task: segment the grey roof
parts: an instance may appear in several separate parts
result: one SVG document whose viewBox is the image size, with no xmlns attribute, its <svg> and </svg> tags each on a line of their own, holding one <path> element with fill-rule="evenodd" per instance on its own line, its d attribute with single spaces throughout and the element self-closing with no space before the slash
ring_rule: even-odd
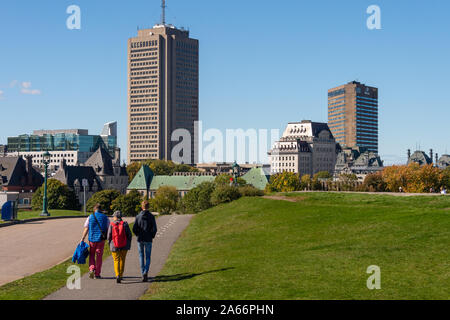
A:
<svg viewBox="0 0 450 320">
<path fill-rule="evenodd" d="M 89 189 L 91 190 L 95 183 L 97 184 L 98 190 L 101 190 L 101 184 L 93 168 L 84 166 L 64 166 L 59 168 L 59 169 L 53 178 L 65 184 L 71 188 L 73 188 L 76 181 L 78 180 L 79 185 L 81 185 L 83 179 L 87 179 L 89 183 Z"/>
<path fill-rule="evenodd" d="M 422 151 L 415 151 L 410 157 L 407 164 L 413 163 L 417 163 L 420 165 L 424 165 L 431 164 L 433 163 L 429 156 L 424 152 Z"/>
<path fill-rule="evenodd" d="M 379 156 L 372 152 L 366 152 L 362 154 L 355 160 L 354 166 L 359 167 L 383 167 L 383 164 Z"/>
<path fill-rule="evenodd" d="M 84 163 L 84 166 L 88 166 L 93 168 L 97 175 L 104 176 L 114 176 L 114 168 L 113 159 L 111 155 L 103 147 L 99 147 L 95 153 Z M 125 166 L 120 166 L 120 171 L 119 176 L 128 176 Z"/>
<path fill-rule="evenodd" d="M 0 157 L 0 186 L 8 187 L 15 186 L 29 186 L 28 179 L 28 175 L 26 161 L 21 157 Z M 35 169 L 32 167 L 32 182 L 31 186 L 37 187 L 41 186 L 44 180 L 43 176 Z"/>
<path fill-rule="evenodd" d="M 438 162 L 438 166 L 441 168 L 446 168 L 450 166 L 450 155 L 445 154 L 441 156 Z"/>
</svg>

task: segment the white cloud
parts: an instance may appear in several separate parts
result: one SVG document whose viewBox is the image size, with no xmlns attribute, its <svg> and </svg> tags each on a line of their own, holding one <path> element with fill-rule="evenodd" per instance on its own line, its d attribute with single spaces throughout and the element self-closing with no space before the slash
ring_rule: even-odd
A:
<svg viewBox="0 0 450 320">
<path fill-rule="evenodd" d="M 40 95 L 41 93 L 41 91 L 37 89 L 31 89 L 32 84 L 30 83 L 32 82 L 22 82 L 22 87 L 21 92 L 22 94 L 35 95 Z"/>
<path fill-rule="evenodd" d="M 36 89 L 23 89 L 20 91 L 24 94 L 35 95 L 40 95 L 41 93 L 41 91 Z"/>
<path fill-rule="evenodd" d="M 14 88 L 18 83 L 20 81 L 16 80 L 15 80 L 11 81 L 11 82 L 9 86 L 10 88 Z"/>
<path fill-rule="evenodd" d="M 31 82 L 22 82 L 22 87 L 27 89 L 28 88 L 32 87 L 31 86 Z"/>
<path fill-rule="evenodd" d="M 4 97 L 3 96 L 4 93 L 1 89 L 0 92 L 0 99 L 1 101 Z"/>
</svg>

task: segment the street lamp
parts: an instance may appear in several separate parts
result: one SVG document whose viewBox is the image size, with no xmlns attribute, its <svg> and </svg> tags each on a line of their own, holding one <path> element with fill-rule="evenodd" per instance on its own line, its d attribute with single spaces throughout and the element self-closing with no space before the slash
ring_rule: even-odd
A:
<svg viewBox="0 0 450 320">
<path fill-rule="evenodd" d="M 237 180 L 240 175 L 240 167 L 237 163 L 236 160 L 232 166 L 232 172 L 234 179 L 234 185 L 237 186 Z"/>
<path fill-rule="evenodd" d="M 47 150 L 43 155 L 43 162 L 45 170 L 44 181 L 44 187 L 43 206 L 43 210 L 41 214 L 41 216 L 50 216 L 48 210 L 47 187 L 47 182 L 48 168 L 48 164 L 49 166 L 51 156 L 49 152 Z"/>
</svg>

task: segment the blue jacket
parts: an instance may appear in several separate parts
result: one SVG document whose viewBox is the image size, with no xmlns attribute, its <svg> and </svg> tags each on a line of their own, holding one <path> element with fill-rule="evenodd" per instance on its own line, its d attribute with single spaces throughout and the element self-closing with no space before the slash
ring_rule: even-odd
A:
<svg viewBox="0 0 450 320">
<path fill-rule="evenodd" d="M 90 216 L 89 221 L 89 241 L 94 243 L 101 242 L 102 231 L 106 237 L 108 230 L 108 228 L 110 223 L 108 217 L 102 213 L 97 211 L 98 212 L 96 212 Z M 94 214 L 98 221 L 98 224 L 94 216 Z M 100 223 L 100 228 L 99 226 Z"/>
<path fill-rule="evenodd" d="M 83 242 L 77 246 L 77 247 L 74 253 L 72 260 L 73 263 L 77 263 L 81 265 L 85 264 L 86 263 L 86 259 L 89 255 L 89 247 L 87 243 Z"/>
</svg>

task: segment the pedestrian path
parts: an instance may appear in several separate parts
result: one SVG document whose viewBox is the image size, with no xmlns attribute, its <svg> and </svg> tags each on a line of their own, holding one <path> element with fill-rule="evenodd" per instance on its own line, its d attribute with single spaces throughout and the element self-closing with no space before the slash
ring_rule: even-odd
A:
<svg viewBox="0 0 450 320">
<path fill-rule="evenodd" d="M 102 270 L 102 279 L 90 279 L 87 273 L 81 279 L 81 289 L 70 290 L 65 287 L 48 296 L 43 300 L 137 300 L 149 289 L 150 282 L 145 283 L 141 282 L 141 274 L 139 264 L 139 260 L 136 237 L 133 237 L 132 247 L 127 256 L 126 260 L 124 277 L 121 284 L 116 284 L 112 256 L 104 260 Z M 156 277 L 162 269 L 169 255 L 171 248 L 183 231 L 188 225 L 192 217 L 191 215 L 175 215 L 171 216 L 162 216 L 157 219 L 158 231 L 153 243 L 152 257 L 149 275 L 149 278 Z"/>
</svg>

